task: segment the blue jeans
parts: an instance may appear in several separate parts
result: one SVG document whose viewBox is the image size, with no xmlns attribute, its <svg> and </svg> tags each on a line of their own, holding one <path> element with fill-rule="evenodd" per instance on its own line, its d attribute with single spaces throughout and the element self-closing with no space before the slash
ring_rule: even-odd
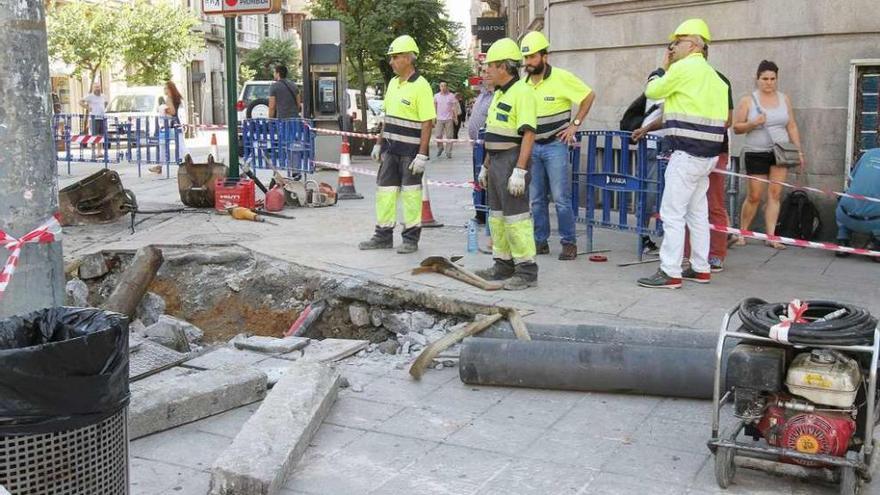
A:
<svg viewBox="0 0 880 495">
<path fill-rule="evenodd" d="M 835 214 L 838 227 L 837 240 L 849 240 L 852 232 L 870 234 L 876 240 L 880 240 L 880 219 L 864 220 L 859 220 L 851 217 L 844 212 L 842 208 L 838 204 Z"/>
<path fill-rule="evenodd" d="M 550 232 L 548 193 L 552 195 L 555 205 L 558 223 L 558 228 L 562 244 L 576 244 L 575 229 L 575 219 L 571 201 L 572 179 L 572 169 L 569 160 L 568 146 L 559 140 L 546 144 L 535 144 L 532 151 L 530 171 L 531 175 L 530 194 L 530 205 L 534 223 L 535 243 L 547 243 Z"/>
</svg>

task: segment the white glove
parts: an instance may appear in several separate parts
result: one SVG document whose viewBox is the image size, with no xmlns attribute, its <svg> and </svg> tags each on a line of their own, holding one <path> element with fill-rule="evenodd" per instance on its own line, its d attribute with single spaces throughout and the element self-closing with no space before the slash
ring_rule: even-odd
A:
<svg viewBox="0 0 880 495">
<path fill-rule="evenodd" d="M 523 195 L 525 191 L 525 179 L 527 170 L 519 168 L 514 168 L 512 173 L 508 181 L 508 192 L 515 197 L 519 197 Z"/>
<path fill-rule="evenodd" d="M 373 147 L 370 155 L 373 160 L 379 162 L 381 157 L 381 145 L 376 143 Z"/>
<path fill-rule="evenodd" d="M 417 154 L 409 166 L 409 170 L 411 171 L 413 175 L 418 175 L 423 173 L 425 169 L 426 164 L 429 158 L 425 155 Z"/>
<path fill-rule="evenodd" d="M 487 189 L 488 181 L 488 167 L 485 165 L 483 165 L 478 176 L 478 182 L 483 189 Z"/>
</svg>

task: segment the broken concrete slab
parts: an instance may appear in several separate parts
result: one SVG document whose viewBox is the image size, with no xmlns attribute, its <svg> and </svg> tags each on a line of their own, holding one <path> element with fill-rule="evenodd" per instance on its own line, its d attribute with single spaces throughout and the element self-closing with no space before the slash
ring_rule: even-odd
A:
<svg viewBox="0 0 880 495">
<path fill-rule="evenodd" d="M 79 278 L 85 280 L 93 279 L 101 277 L 108 273 L 109 267 L 104 256 L 101 252 L 86 255 L 81 260 L 79 267 Z"/>
<path fill-rule="evenodd" d="M 371 321 L 369 306 L 361 303 L 353 303 L 348 306 L 349 314 L 349 318 L 352 324 L 358 327 L 370 325 Z"/>
<path fill-rule="evenodd" d="M 280 380 L 255 413 L 245 424 L 232 443 L 215 462 L 212 468 L 210 495 L 266 495 L 279 493 L 286 479 L 302 456 L 314 435 L 335 401 L 341 379 L 339 373 L 328 366 L 311 362 L 296 362 Z"/>
<path fill-rule="evenodd" d="M 152 292 L 147 292 L 139 304 L 135 313 L 135 317 L 141 320 L 146 327 L 158 322 L 161 316 L 165 313 L 166 307 L 166 301 L 160 296 Z"/>
<path fill-rule="evenodd" d="M 325 363 L 337 361 L 353 355 L 369 346 L 369 341 L 365 340 L 343 339 L 338 339 L 328 338 L 320 341 L 313 341 L 305 348 L 299 351 L 278 356 L 287 359 L 293 359 Z"/>
<path fill-rule="evenodd" d="M 280 338 L 261 336 L 254 336 L 246 337 L 239 335 L 233 341 L 233 345 L 239 349 L 271 354 L 278 354 L 289 353 L 301 349 L 310 343 L 310 338 L 292 336 L 288 337 Z"/>
<path fill-rule="evenodd" d="M 183 363 L 183 366 L 207 370 L 230 366 L 250 366 L 268 358 L 266 355 L 245 350 L 239 350 L 227 347 L 223 347 L 211 351 Z"/>
<path fill-rule="evenodd" d="M 267 385 L 270 389 L 278 382 L 280 378 L 288 372 L 293 364 L 292 360 L 284 359 L 269 358 L 253 365 L 252 366 L 264 372 L 267 376 Z"/>
<path fill-rule="evenodd" d="M 136 334 L 130 334 L 129 339 L 129 380 L 133 382 L 159 372 L 165 369 L 181 363 L 187 358 L 187 355 L 173 350 L 161 345 L 141 337 Z"/>
<path fill-rule="evenodd" d="M 78 307 L 88 307 L 89 288 L 81 279 L 75 278 L 67 282 L 65 287 L 66 299 L 65 303 L 68 305 Z"/>
<path fill-rule="evenodd" d="M 267 377 L 261 370 L 245 367 L 232 367 L 201 371 L 175 367 L 132 384 L 128 418 L 130 439 L 134 439 L 204 418 L 234 408 L 261 400 L 265 397 L 267 386 Z"/>
<path fill-rule="evenodd" d="M 189 342 L 181 321 L 166 315 L 161 315 L 156 323 L 148 326 L 144 330 L 144 334 L 147 339 L 179 352 L 185 353 L 190 351 Z"/>
</svg>

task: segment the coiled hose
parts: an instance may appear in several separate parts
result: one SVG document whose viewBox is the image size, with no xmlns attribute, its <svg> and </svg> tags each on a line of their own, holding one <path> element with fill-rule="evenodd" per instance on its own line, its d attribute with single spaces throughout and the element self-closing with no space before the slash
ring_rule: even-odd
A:
<svg viewBox="0 0 880 495">
<path fill-rule="evenodd" d="M 809 321 L 805 323 L 792 323 L 788 333 L 788 341 L 794 344 L 821 346 L 822 345 L 872 345 L 877 321 L 867 310 L 859 307 L 832 301 L 818 300 L 804 301 L 809 306 L 803 316 Z M 742 302 L 739 312 L 739 316 L 745 330 L 758 336 L 769 337 L 771 327 L 780 323 L 781 317 L 787 315 L 787 303 L 769 303 L 757 298 L 748 298 Z M 844 311 L 839 316 L 823 321 L 816 321 L 840 310 Z"/>
</svg>

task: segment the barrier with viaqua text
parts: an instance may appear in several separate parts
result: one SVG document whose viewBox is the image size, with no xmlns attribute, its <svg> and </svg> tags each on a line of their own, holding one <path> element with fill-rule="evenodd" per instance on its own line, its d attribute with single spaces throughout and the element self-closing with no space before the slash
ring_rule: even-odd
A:
<svg viewBox="0 0 880 495">
<path fill-rule="evenodd" d="M 242 133 L 241 141 L 244 158 L 255 168 L 286 170 L 288 175 L 309 174 L 314 173 L 314 162 L 315 136 L 310 123 L 307 119 L 267 119 L 259 118 L 243 120 L 241 127 Z"/>
<path fill-rule="evenodd" d="M 592 251 L 594 228 L 602 228 L 637 233 L 636 249 L 640 260 L 643 252 L 643 235 L 662 236 L 662 225 L 658 214 L 663 188 L 663 174 L 667 161 L 658 156 L 656 149 L 660 140 L 653 136 L 647 136 L 636 143 L 631 143 L 631 133 L 623 131 L 585 131 L 577 133 L 577 143 L 570 147 L 570 159 L 572 166 L 572 206 L 576 213 L 577 221 L 586 225 L 587 251 Z"/>
</svg>

